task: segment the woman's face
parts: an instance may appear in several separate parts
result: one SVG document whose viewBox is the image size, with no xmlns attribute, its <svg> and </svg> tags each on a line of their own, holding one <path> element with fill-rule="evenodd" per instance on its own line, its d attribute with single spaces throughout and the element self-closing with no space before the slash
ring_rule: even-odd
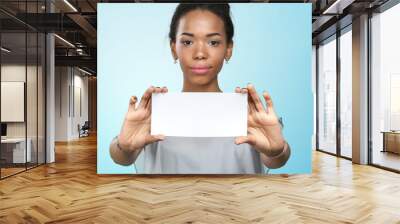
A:
<svg viewBox="0 0 400 224">
<path fill-rule="evenodd" d="M 184 75 L 185 82 L 188 82 L 193 85 L 206 85 L 217 79 L 217 76 L 223 65 L 224 59 L 230 59 L 232 52 L 232 44 L 227 44 L 225 31 L 223 22 L 218 16 L 207 10 L 194 10 L 181 17 L 181 18 L 178 24 L 176 38 L 176 42 L 171 44 L 171 48 L 173 56 L 179 59 L 180 65 Z"/>
</svg>

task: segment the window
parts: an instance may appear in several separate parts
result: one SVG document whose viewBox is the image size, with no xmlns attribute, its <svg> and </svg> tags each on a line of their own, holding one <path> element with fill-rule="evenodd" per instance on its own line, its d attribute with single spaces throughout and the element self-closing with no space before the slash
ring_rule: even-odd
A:
<svg viewBox="0 0 400 224">
<path fill-rule="evenodd" d="M 340 37 L 340 123 L 340 154 L 345 157 L 352 158 L 352 35 L 351 26 L 343 31 Z"/>
<path fill-rule="evenodd" d="M 332 153 L 336 153 L 336 40 L 334 36 L 318 47 L 318 91 L 318 149 Z"/>
<path fill-rule="evenodd" d="M 372 60 L 371 87 L 371 121 L 372 153 L 371 155 L 373 164 L 397 170 L 400 170 L 400 90 L 400 65 L 399 61 L 400 43 L 400 34 L 398 30 L 400 18 L 400 4 L 399 4 L 379 14 L 374 14 L 371 20 Z"/>
</svg>

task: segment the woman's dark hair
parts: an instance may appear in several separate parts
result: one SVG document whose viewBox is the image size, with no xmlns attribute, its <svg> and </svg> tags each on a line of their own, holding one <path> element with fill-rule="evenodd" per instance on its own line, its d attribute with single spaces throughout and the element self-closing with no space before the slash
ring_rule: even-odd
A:
<svg viewBox="0 0 400 224">
<path fill-rule="evenodd" d="M 200 9 L 201 10 L 206 10 L 211 12 L 218 16 L 224 23 L 225 30 L 227 39 L 227 43 L 233 43 L 232 39 L 234 34 L 234 29 L 230 14 L 230 7 L 228 3 L 180 3 L 177 7 L 172 18 L 170 26 L 170 30 L 169 34 L 170 42 L 176 42 L 176 34 L 180 18 L 187 14 L 187 13 L 191 11 Z"/>
</svg>

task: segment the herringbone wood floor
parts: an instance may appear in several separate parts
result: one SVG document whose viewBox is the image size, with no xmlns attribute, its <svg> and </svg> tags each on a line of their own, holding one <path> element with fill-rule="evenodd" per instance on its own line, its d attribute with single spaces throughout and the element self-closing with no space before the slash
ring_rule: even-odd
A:
<svg viewBox="0 0 400 224">
<path fill-rule="evenodd" d="M 173 223 L 383 223 L 400 223 L 400 175 L 368 166 L 351 165 L 351 162 L 318 152 L 314 152 L 313 167 L 313 175 L 267 176 L 213 175 L 162 176 L 96 175 L 96 137 L 90 137 L 66 144 L 56 144 L 56 163 L 39 167 L 21 174 L 0 181 L 0 223 Z"/>
</svg>

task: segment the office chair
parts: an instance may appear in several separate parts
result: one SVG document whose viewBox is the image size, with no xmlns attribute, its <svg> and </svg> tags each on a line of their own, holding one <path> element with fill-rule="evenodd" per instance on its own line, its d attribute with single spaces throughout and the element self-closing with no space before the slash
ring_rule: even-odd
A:
<svg viewBox="0 0 400 224">
<path fill-rule="evenodd" d="M 82 137 L 86 137 L 90 134 L 88 132 L 90 128 L 89 121 L 85 121 L 84 125 L 81 128 L 79 124 L 78 125 L 79 134 L 79 138 Z"/>
</svg>

